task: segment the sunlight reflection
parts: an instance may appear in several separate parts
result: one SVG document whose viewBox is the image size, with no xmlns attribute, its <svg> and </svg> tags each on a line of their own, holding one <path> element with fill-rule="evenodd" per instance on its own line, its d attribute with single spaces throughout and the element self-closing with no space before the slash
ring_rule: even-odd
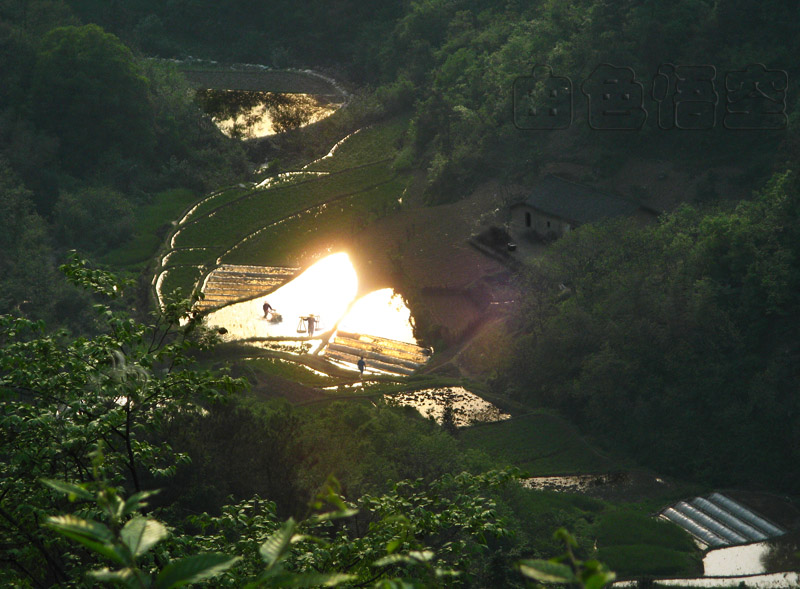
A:
<svg viewBox="0 0 800 589">
<path fill-rule="evenodd" d="M 510 418 L 510 414 L 503 412 L 491 403 L 462 387 L 444 387 L 417 391 L 384 395 L 385 400 L 389 405 L 409 406 L 413 407 L 425 417 L 430 418 L 441 424 L 443 420 L 445 407 L 449 405 L 452 409 L 454 422 L 457 427 L 465 427 L 479 423 L 486 423 L 506 420 Z"/>
<path fill-rule="evenodd" d="M 202 89 L 197 91 L 197 100 L 205 112 L 212 117 L 213 122 L 223 133 L 230 137 L 247 139 L 271 136 L 286 130 L 312 124 L 329 116 L 340 107 L 341 103 L 330 103 L 318 96 L 307 94 L 284 94 L 257 91 Z"/>
<path fill-rule="evenodd" d="M 411 313 L 400 295 L 396 294 L 391 288 L 384 288 L 370 293 L 359 299 L 339 324 L 339 330 L 347 332 L 369 334 L 404 342 L 416 344 L 411 321 Z"/>
<path fill-rule="evenodd" d="M 337 253 L 320 260 L 299 276 L 267 296 L 231 305 L 210 313 L 205 320 L 209 326 L 226 328 L 228 332 L 225 339 L 238 340 L 251 338 L 288 337 L 294 338 L 307 336 L 304 324 L 302 333 L 298 331 L 301 316 L 318 315 L 322 323 L 316 326 L 317 333 L 331 329 L 345 312 L 357 293 L 358 281 L 355 271 L 346 253 Z M 281 317 L 281 321 L 265 319 L 262 306 L 266 299 Z"/>
<path fill-rule="evenodd" d="M 767 572 L 763 563 L 763 558 L 770 550 L 770 542 L 762 542 L 747 545 L 727 547 L 708 551 L 703 560 L 705 576 L 731 576 L 761 574 Z"/>
</svg>

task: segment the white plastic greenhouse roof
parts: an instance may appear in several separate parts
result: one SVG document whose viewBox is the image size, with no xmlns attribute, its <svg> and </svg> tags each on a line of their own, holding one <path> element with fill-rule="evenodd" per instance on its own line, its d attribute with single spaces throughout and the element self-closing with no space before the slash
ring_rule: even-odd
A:
<svg viewBox="0 0 800 589">
<path fill-rule="evenodd" d="M 786 530 L 770 522 L 747 507 L 725 495 L 716 492 L 705 498 L 698 497 L 688 502 L 682 501 L 663 510 L 659 515 L 677 524 L 703 543 L 713 548 L 760 541 L 785 534 Z"/>
</svg>

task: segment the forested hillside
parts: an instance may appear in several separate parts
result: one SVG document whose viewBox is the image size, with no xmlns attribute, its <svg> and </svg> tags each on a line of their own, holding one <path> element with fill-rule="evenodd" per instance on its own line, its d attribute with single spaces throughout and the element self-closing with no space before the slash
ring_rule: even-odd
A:
<svg viewBox="0 0 800 589">
<path fill-rule="evenodd" d="M 71 324 L 79 330 L 88 328 L 81 296 L 57 277 L 56 265 L 71 248 L 97 258 L 132 237 L 136 209 L 157 199 L 157 195 L 182 187 L 198 194 L 244 175 L 249 169 L 242 149 L 219 134 L 193 104 L 186 82 L 170 67 L 138 57 L 116 37 L 95 25 L 82 25 L 65 4 L 57 2 L 9 2 L 0 7 L 0 37 L 3 83 L 0 93 L 0 164 L 3 184 L 1 221 L 4 244 L 0 275 L 0 312 L 21 311 L 30 317 Z"/>
<path fill-rule="evenodd" d="M 667 472 L 701 478 L 729 486 L 743 483 L 797 494 L 798 400 L 796 393 L 800 348 L 795 319 L 799 316 L 800 258 L 800 197 L 796 177 L 776 176 L 757 197 L 730 210 L 704 212 L 685 206 L 665 218 L 656 227 L 631 228 L 622 223 L 586 229 L 556 243 L 527 276 L 528 306 L 524 313 L 525 330 L 512 373 L 518 375 L 518 394 L 529 400 L 555 406 L 641 460 Z"/>
<path fill-rule="evenodd" d="M 115 584 L 132 587 L 174 587 L 211 580 L 213 586 L 524 587 L 534 580 L 600 588 L 614 577 L 595 558 L 613 557 L 620 577 L 650 583 L 653 575 L 701 575 L 700 551 L 687 534 L 650 516 L 667 503 L 719 485 L 800 496 L 800 334 L 800 206 L 798 100 L 800 12 L 791 0 L 555 0 L 492 2 L 479 0 L 256 2 L 249 0 L 4 0 L 0 7 L 0 585 L 31 587 Z M 565 170 L 577 181 L 612 188 L 661 215 L 647 226 L 620 220 L 583 226 L 554 243 L 535 243 L 537 255 L 504 268 L 505 298 L 490 312 L 491 332 L 479 321 L 457 339 L 437 341 L 431 365 L 406 378 L 345 381 L 265 352 L 218 344 L 226 329 L 208 330 L 187 291 L 155 308 L 152 289 L 155 259 L 180 214 L 216 190 L 178 243 L 172 262 L 195 275 L 214 261 L 269 224 L 282 239 L 274 248 L 289 260 L 309 234 L 324 245 L 333 233 L 383 227 L 410 210 L 432 217 L 489 185 L 496 198 L 473 218 L 498 211 L 548 172 Z M 321 70 L 352 92 L 346 105 L 326 122 L 260 142 L 227 139 L 202 112 L 176 62 L 195 59 Z M 399 390 L 470 384 L 514 414 L 510 428 L 459 433 L 451 417 L 443 426 L 383 399 Z M 613 498 L 535 491 L 519 486 L 519 461 L 536 474 L 591 474 L 646 469 L 657 490 Z M 643 105 L 639 125 L 622 129 L 593 128 L 589 81 L 605 63 L 635 74 Z M 705 67 L 696 94 L 715 115 L 693 130 L 665 124 L 664 104 L 674 80 L 667 65 Z M 753 129 L 725 123 L 737 73 L 768 73 L 767 109 Z M 303 168 L 351 131 L 373 125 L 335 159 L 303 172 L 321 177 L 269 193 L 268 175 Z M 537 113 L 553 111 L 540 72 L 571 82 L 568 125 L 556 128 L 530 126 Z M 384 271 L 412 296 L 423 289 L 404 273 L 397 247 Z M 270 265 L 274 251 L 254 238 L 234 262 Z M 471 355 L 481 367 L 453 377 L 453 359 Z M 290 236 L 286 219 L 300 211 L 306 233 Z M 313 227 L 317 213 L 338 209 L 329 227 Z M 399 231 L 416 247 L 412 222 Z M 344 209 L 355 186 L 359 205 Z M 437 236 L 445 242 L 447 223 L 438 221 Z M 489 280 L 463 289 L 490 289 Z"/>
</svg>

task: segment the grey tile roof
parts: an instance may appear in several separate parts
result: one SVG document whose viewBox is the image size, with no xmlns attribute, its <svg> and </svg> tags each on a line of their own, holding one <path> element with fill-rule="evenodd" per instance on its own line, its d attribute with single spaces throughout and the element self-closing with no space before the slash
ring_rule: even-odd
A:
<svg viewBox="0 0 800 589">
<path fill-rule="evenodd" d="M 525 204 L 543 213 L 579 224 L 594 222 L 609 218 L 631 214 L 640 208 L 640 204 L 618 197 L 609 195 L 583 185 L 566 180 L 549 174 L 541 180 L 533 189 L 530 195 L 526 199 L 514 206 Z"/>
</svg>

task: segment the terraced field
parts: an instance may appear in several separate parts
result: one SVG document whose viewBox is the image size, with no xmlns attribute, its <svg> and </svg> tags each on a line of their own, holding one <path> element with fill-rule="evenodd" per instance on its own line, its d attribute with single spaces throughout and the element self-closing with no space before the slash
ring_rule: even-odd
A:
<svg viewBox="0 0 800 589">
<path fill-rule="evenodd" d="M 201 289 L 205 296 L 196 306 L 201 311 L 205 311 L 241 300 L 252 298 L 279 286 L 295 275 L 297 268 L 269 267 L 242 265 L 221 265 L 208 275 Z"/>
<path fill-rule="evenodd" d="M 351 135 L 327 156 L 292 174 L 254 184 L 234 186 L 211 194 L 190 208 L 182 215 L 168 241 L 170 247 L 161 257 L 154 283 L 160 300 L 178 290 L 186 294 L 200 287 L 212 271 L 224 264 L 303 268 L 324 252 L 343 246 L 347 238 L 374 221 L 395 211 L 411 178 L 393 171 L 391 161 L 396 154 L 398 141 L 407 126 L 404 120 L 395 120 Z M 219 304 L 234 302 L 232 298 L 224 298 Z M 252 296 L 264 293 L 253 291 Z"/>
</svg>

